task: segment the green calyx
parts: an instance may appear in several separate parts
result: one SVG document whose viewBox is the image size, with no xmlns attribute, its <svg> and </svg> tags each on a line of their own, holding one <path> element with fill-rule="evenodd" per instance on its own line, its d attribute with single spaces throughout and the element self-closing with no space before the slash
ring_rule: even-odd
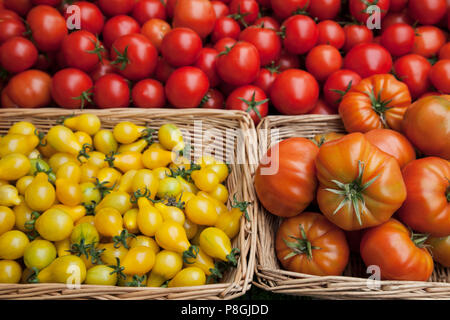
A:
<svg viewBox="0 0 450 320">
<path fill-rule="evenodd" d="M 238 99 L 245 103 L 248 107 L 246 111 L 247 113 L 251 113 L 249 112 L 254 111 L 257 115 L 260 120 L 262 120 L 262 117 L 260 111 L 258 110 L 258 106 L 260 106 L 268 102 L 269 100 L 270 99 L 265 99 L 260 101 L 256 101 L 256 92 L 253 92 L 252 98 L 250 101 L 240 97 Z"/>
<path fill-rule="evenodd" d="M 92 91 L 92 88 L 89 89 L 84 91 L 83 91 L 80 96 L 76 97 L 73 97 L 72 99 L 81 101 L 80 109 L 83 110 L 85 106 L 89 103 L 92 104 L 93 102 L 94 101 L 90 98 L 94 95 Z"/>
<path fill-rule="evenodd" d="M 110 271 L 110 275 L 116 274 L 118 275 L 118 279 L 121 278 L 125 280 L 126 279 L 126 275 L 123 272 L 124 268 L 125 269 L 120 263 L 120 260 L 117 256 L 116 259 L 116 265 L 110 265 L 109 267 L 114 270 L 111 273 Z"/>
<path fill-rule="evenodd" d="M 114 248 L 118 248 L 122 245 L 124 248 L 129 249 L 128 243 L 127 242 L 128 238 L 136 238 L 136 235 L 133 234 L 128 232 L 129 231 L 125 229 L 124 228 L 120 234 L 121 235 L 115 236 L 112 239 L 112 240 L 114 244 Z"/>
<path fill-rule="evenodd" d="M 325 190 L 344 197 L 340 204 L 338 206 L 333 213 L 333 215 L 335 214 L 349 202 L 352 204 L 354 212 L 357 218 L 359 224 L 362 226 L 361 216 L 365 208 L 366 210 L 365 201 L 363 196 L 363 192 L 379 178 L 379 175 L 367 182 L 363 183 L 362 179 L 364 171 L 365 165 L 363 161 L 358 161 L 358 176 L 353 182 L 346 184 L 340 182 L 335 180 L 331 181 L 339 188 L 337 189 L 326 188 Z"/>
<path fill-rule="evenodd" d="M 385 114 L 389 109 L 388 105 L 392 102 L 392 99 L 386 100 L 382 100 L 381 96 L 382 92 L 382 90 L 379 91 L 377 96 L 376 97 L 373 88 L 370 92 L 365 92 L 369 98 L 371 102 L 373 110 L 378 114 L 385 128 L 389 128 L 388 123 L 387 125 Z"/>
<path fill-rule="evenodd" d="M 115 183 L 112 187 L 108 187 L 107 184 L 109 184 L 109 181 L 105 181 L 101 182 L 100 181 L 98 178 L 96 178 L 95 187 L 100 192 L 102 200 L 107 194 L 109 194 L 115 187 Z"/>
<path fill-rule="evenodd" d="M 128 46 L 126 47 L 125 48 L 123 53 L 122 53 L 113 46 L 113 49 L 117 55 L 117 56 L 116 60 L 112 61 L 111 64 L 114 65 L 118 65 L 120 64 L 119 68 L 120 70 L 124 70 L 130 63 L 130 61 L 128 57 Z"/>
<path fill-rule="evenodd" d="M 233 248 L 230 253 L 226 256 L 228 262 L 232 267 L 236 267 L 237 265 L 237 259 L 240 255 L 240 250 L 237 248 Z"/>
<path fill-rule="evenodd" d="M 187 259 L 196 259 L 199 252 L 199 247 L 194 245 L 191 245 L 188 250 L 184 251 L 182 254 L 183 262 L 187 264 L 191 264 L 195 262 L 196 261 L 190 261 Z"/>
<path fill-rule="evenodd" d="M 236 197 L 236 194 L 234 194 L 233 199 L 232 208 L 237 208 L 242 212 L 243 212 L 245 217 L 247 221 L 251 221 L 250 217 L 249 217 L 247 209 L 250 204 L 251 206 L 251 202 L 247 202 L 243 201 L 239 202 Z"/>
<path fill-rule="evenodd" d="M 285 239 L 283 239 L 284 242 L 289 249 L 291 249 L 291 253 L 290 253 L 283 258 L 285 260 L 289 259 L 297 255 L 301 255 L 306 254 L 307 258 L 311 260 L 313 256 L 313 250 L 320 250 L 320 247 L 312 246 L 311 242 L 308 239 L 305 231 L 303 226 L 299 225 L 300 231 L 302 238 L 291 236 L 289 237 L 296 241 L 288 241 Z"/>
<path fill-rule="evenodd" d="M 80 160 L 83 158 L 88 159 L 90 158 L 90 155 L 88 153 L 94 150 L 92 145 L 87 143 L 85 143 L 80 151 L 77 156 L 77 160 L 81 163 L 84 161 Z"/>
<path fill-rule="evenodd" d="M 147 276 L 145 275 L 142 276 L 134 275 L 132 279 L 132 281 L 126 283 L 125 286 L 130 287 L 145 287 L 146 285 L 147 280 Z"/>
</svg>

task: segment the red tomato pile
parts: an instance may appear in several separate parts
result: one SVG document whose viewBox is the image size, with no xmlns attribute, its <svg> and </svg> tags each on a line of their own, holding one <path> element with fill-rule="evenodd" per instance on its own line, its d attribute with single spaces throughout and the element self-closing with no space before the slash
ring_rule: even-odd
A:
<svg viewBox="0 0 450 320">
<path fill-rule="evenodd" d="M 434 270 L 434 262 L 450 268 L 450 95 L 430 96 L 419 99 L 412 104 L 407 86 L 389 74 L 378 74 L 365 79 L 355 86 L 343 97 L 339 110 L 347 132 L 343 134 L 331 132 L 318 135 L 311 139 L 293 137 L 282 141 L 268 150 L 255 174 L 255 190 L 262 205 L 272 214 L 283 218 L 276 234 L 275 244 L 276 254 L 282 267 L 290 271 L 318 275 L 341 275 L 348 264 L 350 251 L 360 256 L 367 267 L 378 267 L 382 279 L 393 280 L 427 281 Z"/>
<path fill-rule="evenodd" d="M 113 108 L 128 107 L 151 108 L 170 106 L 176 108 L 222 108 L 247 111 L 257 125 L 267 114 L 336 114 L 344 94 L 363 79 L 378 74 L 391 74 L 404 83 L 412 101 L 429 94 L 450 94 L 450 45 L 447 41 L 450 22 L 450 1 L 441 0 L 129 0 L 69 1 L 65 0 L 0 0 L 0 25 L 1 107 L 33 108 L 53 106 L 72 109 L 85 108 Z M 371 5 L 378 5 L 380 28 L 372 28 Z M 354 112 L 350 105 L 344 112 Z"/>
</svg>

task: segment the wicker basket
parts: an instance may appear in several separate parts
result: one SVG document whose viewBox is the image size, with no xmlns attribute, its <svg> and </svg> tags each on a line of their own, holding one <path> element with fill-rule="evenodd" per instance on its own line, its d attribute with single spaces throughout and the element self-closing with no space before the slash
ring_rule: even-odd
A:
<svg viewBox="0 0 450 320">
<path fill-rule="evenodd" d="M 391 281 L 380 281 L 376 283 L 372 280 L 368 281 L 371 274 L 366 272 L 366 268 L 359 255 L 352 255 L 343 276 L 315 276 L 286 271 L 281 268 L 275 253 L 275 239 L 276 231 L 281 223 L 281 219 L 269 213 L 259 203 L 258 219 L 257 259 L 254 284 L 263 289 L 276 293 L 331 299 L 450 299 L 450 271 L 436 263 L 435 269 L 429 282 Z M 346 133 L 339 116 L 312 116 L 294 116 L 290 117 L 270 116 L 263 120 L 258 127 L 259 149 L 260 158 L 265 154 L 268 148 L 280 141 L 292 137 L 302 137 L 311 138 L 320 133 L 331 132 L 337 132 Z"/>
<path fill-rule="evenodd" d="M 231 173 L 227 180 L 227 185 L 231 195 L 236 194 L 239 201 L 254 201 L 255 197 L 251 175 L 252 169 L 249 165 L 257 163 L 257 137 L 253 122 L 244 112 L 191 109 L 182 110 L 160 109 L 145 110 L 141 109 L 126 109 L 78 111 L 59 109 L 0 109 L 0 134 L 4 134 L 12 124 L 18 121 L 30 121 L 35 124 L 38 129 L 45 132 L 63 116 L 84 113 L 92 113 L 98 115 L 101 119 L 103 128 L 111 128 L 118 122 L 127 120 L 142 125 L 146 124 L 150 127 L 156 129 L 163 124 L 170 122 L 175 124 L 182 130 L 183 134 L 192 137 L 190 144 L 196 151 L 192 155 L 192 159 L 206 151 L 223 161 L 228 161 L 230 156 L 236 155 L 240 158 L 231 165 Z M 256 253 L 256 205 L 250 205 L 248 209 L 250 220 L 242 219 L 240 233 L 233 241 L 233 246 L 239 248 L 241 252 L 237 267 L 227 272 L 220 283 L 194 287 L 174 288 L 141 288 L 82 285 L 77 289 L 69 289 L 66 285 L 58 284 L 20 284 L 14 285 L 0 284 L 0 299 L 136 299 L 193 299 L 229 300 L 240 296 L 250 289 L 252 282 Z M 226 136 L 227 140 L 218 138 Z"/>
</svg>

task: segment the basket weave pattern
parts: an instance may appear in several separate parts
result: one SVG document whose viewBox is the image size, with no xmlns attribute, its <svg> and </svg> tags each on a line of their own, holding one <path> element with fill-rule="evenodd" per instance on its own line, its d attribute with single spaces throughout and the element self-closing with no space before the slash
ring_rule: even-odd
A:
<svg viewBox="0 0 450 320">
<path fill-rule="evenodd" d="M 46 109 L 0 109 L 0 134 L 5 134 L 12 124 L 19 121 L 31 121 L 40 131 L 47 132 L 61 117 L 86 113 L 92 113 L 98 115 L 102 122 L 102 128 L 111 129 L 120 121 L 130 121 L 138 125 L 147 125 L 154 130 L 166 123 L 175 123 L 184 133 L 188 133 L 191 138 L 190 144 L 194 149 L 207 152 L 211 149 L 216 150 L 213 154 L 217 159 L 225 161 L 230 158 L 224 158 L 228 154 L 240 155 L 239 163 L 230 163 L 231 171 L 226 183 L 231 196 L 236 194 L 238 200 L 253 202 L 248 208 L 249 221 L 242 217 L 239 235 L 233 241 L 233 247 L 239 248 L 241 253 L 237 266 L 226 273 L 220 283 L 193 287 L 169 288 L 143 288 L 83 285 L 78 288 L 72 289 L 63 284 L 0 284 L 0 299 L 99 299 L 103 300 L 120 299 L 140 300 L 145 299 L 195 299 L 226 300 L 241 296 L 251 287 L 253 277 L 256 253 L 256 205 L 253 204 L 256 197 L 254 192 L 251 173 L 253 169 L 250 165 L 257 163 L 257 137 L 253 122 L 245 112 L 235 111 L 223 111 L 195 109 L 176 110 L 170 109 L 127 109 L 75 111 L 50 108 Z M 228 141 L 216 138 L 226 136 Z"/>
<path fill-rule="evenodd" d="M 349 263 L 342 276 L 328 276 L 322 277 L 286 271 L 281 268 L 275 253 L 275 240 L 276 232 L 282 220 L 266 211 L 259 203 L 258 219 L 257 257 L 255 275 L 255 285 L 263 289 L 277 293 L 333 299 L 450 299 L 450 274 L 449 270 L 436 263 L 434 272 L 428 282 L 401 281 L 380 281 L 376 283 L 367 279 L 372 275 L 366 272 L 366 268 L 359 255 L 351 255 Z M 316 134 L 331 132 L 346 133 L 339 116 L 326 116 L 308 115 L 306 116 L 270 116 L 265 118 L 258 127 L 259 151 L 259 157 L 263 157 L 269 148 L 282 140 L 293 137 L 313 138 Z"/>
</svg>

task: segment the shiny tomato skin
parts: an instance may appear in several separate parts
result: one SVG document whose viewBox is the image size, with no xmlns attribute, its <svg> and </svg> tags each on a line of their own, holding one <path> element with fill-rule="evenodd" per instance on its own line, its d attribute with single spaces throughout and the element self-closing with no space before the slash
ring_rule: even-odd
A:
<svg viewBox="0 0 450 320">
<path fill-rule="evenodd" d="M 360 44 L 364 43 L 368 43 L 372 42 L 374 37 L 372 30 L 368 29 L 365 25 L 350 24 L 343 27 L 345 34 L 345 39 L 344 52 L 348 52 L 354 47 Z"/>
<path fill-rule="evenodd" d="M 224 52 L 220 52 L 217 62 L 217 71 L 221 79 L 226 82 L 233 85 L 244 85 L 252 83 L 258 75 L 261 66 L 259 53 L 257 49 L 253 44 L 243 41 L 238 41 L 235 45 Z"/>
<path fill-rule="evenodd" d="M 164 20 L 166 20 L 166 10 L 164 4 L 159 0 L 139 0 L 135 5 L 133 9 L 131 14 L 136 21 L 137 21 L 142 25 L 149 20 L 154 18 Z"/>
<path fill-rule="evenodd" d="M 231 15 L 240 15 L 241 19 L 237 19 L 244 25 L 250 25 L 254 23 L 259 17 L 259 12 L 260 10 L 258 2 L 255 0 L 231 0 L 229 6 Z"/>
<path fill-rule="evenodd" d="M 93 82 L 89 76 L 81 70 L 73 68 L 66 69 L 59 70 L 53 77 L 52 82 L 52 96 L 54 101 L 61 107 L 69 109 L 79 109 L 86 106 L 89 102 L 82 98 L 83 93 L 88 94 L 93 94 L 89 91 L 93 88 Z"/>
<path fill-rule="evenodd" d="M 106 59 L 103 59 L 102 62 L 98 63 L 94 70 L 90 72 L 90 75 L 91 79 L 95 82 L 101 77 L 104 75 L 112 73 L 117 73 L 117 68 L 113 65 L 112 65 L 110 61 Z"/>
<path fill-rule="evenodd" d="M 216 15 L 213 7 L 210 1 L 206 0 L 177 0 L 174 10 L 173 27 L 176 28 L 180 27 L 189 28 L 196 32 L 202 39 L 206 38 L 212 31 L 216 20 Z"/>
<path fill-rule="evenodd" d="M 432 66 L 430 62 L 424 57 L 420 55 L 416 54 L 408 54 L 397 59 L 394 64 L 394 71 L 397 78 L 406 83 L 412 96 L 413 100 L 417 99 L 429 90 L 431 86 L 431 83 L 429 79 L 429 74 Z"/>
<path fill-rule="evenodd" d="M 265 66 L 270 64 L 276 61 L 280 58 L 282 47 L 281 40 L 276 31 L 267 28 L 253 27 L 248 27 L 240 33 L 239 40 L 248 42 L 253 44 L 257 49 L 259 53 L 261 64 L 261 66 Z"/>
<path fill-rule="evenodd" d="M 258 87 L 251 85 L 247 85 L 238 88 L 233 91 L 228 97 L 225 104 L 225 108 L 228 110 L 237 110 L 246 112 L 250 115 L 256 126 L 263 118 L 267 116 L 269 108 L 268 100 L 266 95 L 264 91 Z"/>
<path fill-rule="evenodd" d="M 408 12 L 411 17 L 418 22 L 423 25 L 432 25 L 436 24 L 441 21 L 444 17 L 447 11 L 447 7 L 446 0 L 409 0 L 408 5 Z"/>
<path fill-rule="evenodd" d="M 445 59 L 450 59 L 450 42 L 447 42 L 444 46 L 443 45 L 439 51 L 438 57 L 440 60 Z"/>
<path fill-rule="evenodd" d="M 450 59 L 439 60 L 436 64 L 435 63 L 432 67 L 429 74 L 429 77 L 434 87 L 440 92 L 444 94 L 450 94 Z"/>
<path fill-rule="evenodd" d="M 221 80 L 217 73 L 216 66 L 217 58 L 219 53 L 216 49 L 212 48 L 202 48 L 199 55 L 197 59 L 193 65 L 194 66 L 202 70 L 208 77 L 211 87 L 215 87 L 218 86 Z"/>
<path fill-rule="evenodd" d="M 4 43 L 7 40 L 13 37 L 24 36 L 22 35 L 26 32 L 26 28 L 24 24 L 21 20 L 17 19 L 7 18 L 3 18 L 5 19 L 0 19 L 0 44 Z"/>
<path fill-rule="evenodd" d="M 375 265 L 380 267 L 382 281 L 383 280 L 427 281 L 433 272 L 434 266 L 433 259 L 426 248 L 417 247 L 411 239 L 410 230 L 396 219 L 391 219 L 386 222 L 365 232 L 361 240 L 360 249 L 361 256 L 366 266 Z"/>
<path fill-rule="evenodd" d="M 288 69 L 290 70 L 283 71 L 275 80 L 270 90 L 270 95 L 271 101 L 277 110 L 283 114 L 290 115 L 294 115 L 305 114 L 312 110 L 316 104 L 319 97 L 319 86 L 315 78 L 309 73 L 305 71 L 297 69 Z"/>
<path fill-rule="evenodd" d="M 176 108 L 195 108 L 199 106 L 209 89 L 209 81 L 207 76 L 203 71 L 198 68 L 188 66 L 177 69 L 171 74 L 166 83 L 165 90 L 168 101 Z"/>
<path fill-rule="evenodd" d="M 329 20 L 327 19 L 334 20 L 339 13 L 341 9 L 341 0 L 316 0 L 311 2 L 309 6 L 308 11 L 312 18 L 316 18 L 320 21 Z"/>
<path fill-rule="evenodd" d="M 102 48 L 101 44 L 94 34 L 84 30 L 80 30 L 71 33 L 63 40 L 61 49 L 67 66 L 80 69 L 86 72 L 92 71 L 100 61 L 99 56 L 95 53 L 96 47 Z M 98 51 L 100 55 L 102 51 Z"/>
<path fill-rule="evenodd" d="M 407 24 L 398 23 L 400 24 L 394 24 L 386 28 L 383 32 L 381 38 L 381 44 L 394 56 L 402 56 L 411 52 L 414 46 L 415 36 L 415 32 L 413 27 Z"/>
<path fill-rule="evenodd" d="M 446 36 L 444 32 L 440 28 L 433 26 L 428 25 L 426 26 L 420 26 L 416 28 L 416 34 L 414 47 L 412 53 L 418 54 L 423 56 L 426 58 L 430 58 L 438 53 L 441 48 L 445 45 L 446 41 Z"/>
<path fill-rule="evenodd" d="M 163 20 L 159 19 L 150 19 L 142 26 L 141 33 L 148 38 L 158 51 L 162 50 L 161 49 L 162 42 L 166 34 L 170 32 L 171 28 L 170 24 Z"/>
<path fill-rule="evenodd" d="M 412 161 L 416 160 L 416 151 L 412 145 L 405 136 L 398 132 L 393 130 L 387 129 L 375 129 L 365 133 L 366 139 L 377 147 L 381 150 L 394 157 L 398 162 L 401 169 L 406 165 Z"/>
<path fill-rule="evenodd" d="M 135 0 L 98 0 L 98 4 L 103 13 L 107 16 L 112 16 L 125 15 L 131 12 L 136 2 Z"/>
<path fill-rule="evenodd" d="M 270 213 L 283 218 L 296 216 L 305 210 L 308 205 L 314 200 L 317 185 L 316 172 L 314 162 L 319 149 L 312 141 L 304 138 L 288 138 L 270 148 L 262 159 L 255 175 L 254 182 L 256 193 L 261 203 Z"/>
<path fill-rule="evenodd" d="M 162 41 L 161 46 L 161 54 L 168 63 L 175 67 L 187 66 L 193 64 L 196 60 L 203 46 L 202 41 L 199 35 L 191 29 L 178 27 L 173 29 L 168 33 L 166 35 Z"/>
<path fill-rule="evenodd" d="M 262 89 L 266 94 L 266 95 L 270 95 L 270 89 L 273 83 L 279 74 L 279 71 L 275 69 L 276 70 L 273 70 L 269 68 L 262 68 L 259 73 L 258 77 L 256 79 L 252 84 Z"/>
<path fill-rule="evenodd" d="M 224 99 L 225 100 L 224 96 L 221 91 L 220 91 L 216 89 L 209 89 L 205 97 L 200 106 L 201 108 L 210 109 L 224 109 L 225 103 Z"/>
<path fill-rule="evenodd" d="M 402 171 L 407 190 L 407 198 L 398 212 L 398 217 L 415 231 L 430 234 L 436 237 L 442 237 L 447 236 L 450 232 L 450 204 L 447 199 L 449 193 L 450 165 L 448 161 L 437 157 L 426 157 L 410 162 Z"/>
<path fill-rule="evenodd" d="M 227 16 L 223 17 L 217 19 L 211 34 L 211 39 L 213 43 L 217 43 L 221 39 L 229 37 L 237 40 L 241 32 L 241 29 L 238 23 L 233 19 Z"/>
<path fill-rule="evenodd" d="M 118 73 L 130 80 L 137 81 L 151 76 L 155 69 L 157 61 L 158 53 L 156 49 L 148 39 L 143 34 L 129 34 L 131 35 L 126 35 L 119 38 L 113 43 L 110 55 L 111 55 L 111 59 L 118 69 Z M 126 61 L 123 65 L 118 54 L 125 57 Z"/>
<path fill-rule="evenodd" d="M 365 44 L 360 44 L 352 48 L 345 57 L 344 62 L 344 68 L 357 72 L 362 78 L 366 78 L 376 74 L 386 74 L 390 72 L 393 64 L 392 57 L 388 51 L 380 45 L 371 43 L 363 43 Z"/>
<path fill-rule="evenodd" d="M 343 60 L 339 50 L 334 47 L 330 45 L 318 45 L 311 50 L 308 54 L 306 58 L 306 70 L 312 74 L 319 82 L 323 82 L 333 73 L 341 69 L 343 64 Z"/>
<path fill-rule="evenodd" d="M 49 105 L 51 101 L 51 77 L 47 73 L 37 70 L 30 69 L 14 76 L 9 82 L 4 91 L 8 98 L 15 106 L 25 108 L 34 108 L 45 107 Z"/>
<path fill-rule="evenodd" d="M 316 104 L 316 105 L 308 114 L 328 115 L 333 115 L 337 114 L 337 110 L 329 106 L 324 100 L 320 99 L 319 99 Z"/>
<path fill-rule="evenodd" d="M 275 249 L 277 257 L 284 269 L 294 272 L 319 276 L 341 275 L 348 263 L 350 250 L 346 238 L 345 233 L 330 222 L 320 213 L 310 212 L 305 212 L 294 217 L 288 218 L 283 221 L 277 230 L 275 238 Z M 311 252 L 296 252 L 286 244 L 294 244 L 297 239 L 304 239 L 304 235 L 311 246 Z M 297 248 L 301 250 L 301 243 Z"/>
<path fill-rule="evenodd" d="M 139 108 L 161 108 L 165 107 L 166 101 L 164 89 L 163 85 L 159 81 L 152 79 L 144 79 L 135 84 L 132 90 L 132 99 L 135 106 Z"/>
<path fill-rule="evenodd" d="M 432 95 L 415 101 L 407 110 L 404 116 L 402 124 L 402 131 L 415 147 L 427 156 L 436 156 L 450 161 L 450 95 L 439 95 L 441 96 Z"/>
<path fill-rule="evenodd" d="M 130 100 L 130 90 L 127 81 L 121 76 L 116 74 L 110 73 L 112 74 L 107 74 L 101 77 L 95 82 L 94 91 L 94 103 L 97 107 L 102 109 L 117 108 L 124 108 L 129 106 Z"/>
<path fill-rule="evenodd" d="M 346 69 L 342 69 L 335 72 L 328 77 L 323 87 L 323 93 L 325 101 L 331 106 L 337 110 L 341 101 L 343 97 L 351 88 L 359 83 L 363 79 L 356 72 Z"/>
<path fill-rule="evenodd" d="M 96 4 L 86 1 L 76 1 L 71 5 L 76 6 L 80 9 L 80 15 L 81 29 L 79 30 L 84 30 L 90 32 L 95 35 L 99 35 L 102 33 L 105 22 L 105 19 L 102 12 Z M 64 14 L 66 21 L 72 13 L 65 11 Z"/>
<path fill-rule="evenodd" d="M 328 44 L 333 46 L 338 49 L 344 48 L 345 40 L 346 36 L 344 30 L 339 24 L 332 20 L 325 20 L 321 22 L 317 25 L 319 35 L 317 45 L 324 44 Z"/>
<path fill-rule="evenodd" d="M 370 16 L 374 14 L 372 11 L 369 16 L 369 13 L 367 12 L 368 8 L 372 5 L 377 5 L 378 9 L 380 9 L 380 17 L 382 20 L 389 10 L 390 0 L 370 0 L 366 1 L 356 0 L 349 0 L 349 7 L 351 15 L 362 24 L 366 24 Z"/>
<path fill-rule="evenodd" d="M 310 4 L 310 1 L 306 0 L 270 0 L 271 7 L 274 12 L 275 16 L 281 20 L 284 20 L 293 15 L 295 11 L 300 10 L 307 10 Z"/>
<path fill-rule="evenodd" d="M 386 15 L 382 21 L 381 26 L 381 30 L 385 30 L 388 27 L 393 24 L 399 23 L 403 23 L 411 25 L 413 25 L 414 22 L 407 13 L 407 11 L 402 11 L 404 12 L 390 12 Z"/>
<path fill-rule="evenodd" d="M 276 31 L 280 31 L 280 27 L 281 27 L 280 23 L 274 18 L 270 16 L 264 16 L 255 21 L 254 25 L 257 26 L 268 28 L 272 29 Z"/>
<path fill-rule="evenodd" d="M 211 1 L 211 3 L 212 6 L 216 16 L 216 19 L 218 19 L 222 17 L 226 17 L 229 13 L 229 9 L 227 5 L 224 2 L 220 1 L 215 0 Z"/>
<path fill-rule="evenodd" d="M 14 37 L 9 39 L 2 44 L 0 48 L 0 61 L 3 68 L 7 71 L 11 73 L 19 73 L 24 71 L 34 66 L 37 61 L 38 57 L 38 51 L 34 45 L 31 41 L 25 38 L 21 37 Z"/>
<path fill-rule="evenodd" d="M 139 24 L 136 20 L 131 17 L 124 15 L 119 15 L 111 18 L 107 20 L 104 26 L 102 34 L 103 36 L 103 42 L 106 48 L 111 48 L 114 41 L 122 36 L 134 33 L 140 33 L 141 28 Z"/>
<path fill-rule="evenodd" d="M 63 40 L 68 33 L 68 31 L 64 17 L 53 7 L 45 5 L 39 5 L 30 10 L 26 19 L 31 31 L 33 38 L 38 49 L 45 52 L 52 51 L 57 51 L 59 50 Z"/>
<path fill-rule="evenodd" d="M 308 52 L 316 45 L 319 36 L 319 32 L 316 24 L 313 19 L 307 16 L 301 15 L 294 15 L 289 18 L 283 22 L 284 32 L 285 33 L 283 41 L 284 48 L 289 52 L 293 54 L 304 54 Z"/>
</svg>

